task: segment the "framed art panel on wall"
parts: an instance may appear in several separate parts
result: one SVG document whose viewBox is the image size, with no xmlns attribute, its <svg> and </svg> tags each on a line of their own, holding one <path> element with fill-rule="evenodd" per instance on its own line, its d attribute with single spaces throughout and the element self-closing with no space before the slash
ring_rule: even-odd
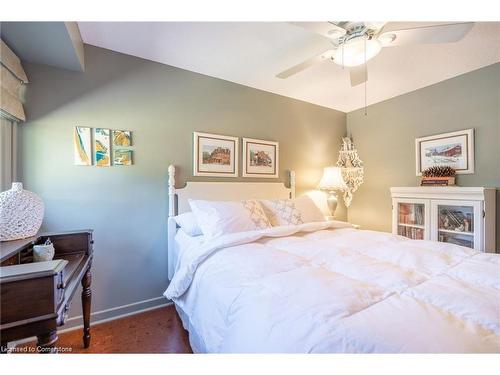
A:
<svg viewBox="0 0 500 375">
<path fill-rule="evenodd" d="M 95 128 L 94 132 L 95 154 L 96 166 L 111 166 L 110 138 L 110 130 L 102 128 Z"/>
<path fill-rule="evenodd" d="M 126 165 L 128 166 L 133 164 L 132 159 L 133 152 L 132 150 L 124 149 L 117 149 L 119 150 L 114 150 L 113 156 L 114 155 L 113 161 L 113 165 Z"/>
<path fill-rule="evenodd" d="M 416 139 L 415 143 L 416 149 L 416 174 L 421 175 L 423 170 L 436 166 L 449 166 L 455 169 L 457 174 L 474 174 L 474 129 L 468 129 L 459 131 L 435 135 Z"/>
<path fill-rule="evenodd" d="M 193 176 L 238 177 L 238 164 L 239 142 L 237 137 L 226 136 L 199 132 L 194 132 L 193 154 Z"/>
<path fill-rule="evenodd" d="M 91 142 L 91 127 L 82 127 L 78 126 L 74 128 L 74 165 L 83 165 L 88 166 L 92 165 Z"/>
<path fill-rule="evenodd" d="M 243 138 L 243 177 L 277 178 L 279 173 L 279 144 L 278 142 L 255 139 L 247 138 Z"/>
<path fill-rule="evenodd" d="M 132 145 L 131 142 L 131 131 L 121 130 L 114 130 L 112 131 L 113 139 L 113 146 L 124 147 L 128 147 Z"/>
</svg>

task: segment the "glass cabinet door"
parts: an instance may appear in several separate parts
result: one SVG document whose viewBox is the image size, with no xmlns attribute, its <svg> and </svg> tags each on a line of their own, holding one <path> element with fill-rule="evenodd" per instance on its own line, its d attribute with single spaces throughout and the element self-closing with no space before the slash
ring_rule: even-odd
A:
<svg viewBox="0 0 500 375">
<path fill-rule="evenodd" d="M 438 201 L 433 203 L 433 219 L 435 219 L 435 239 L 440 242 L 445 242 L 467 247 L 472 248 L 479 248 L 480 234 L 479 236 L 480 225 L 478 221 L 481 211 L 479 202 L 454 202 Z"/>
<path fill-rule="evenodd" d="M 472 206 L 460 206 L 438 205 L 437 209 L 438 231 L 438 241 L 452 243 L 463 246 L 474 248 L 474 210 Z"/>
<path fill-rule="evenodd" d="M 426 218 L 425 219 L 426 211 L 426 207 L 425 203 L 409 202 L 397 202 L 396 221 L 397 219 L 397 234 L 413 239 L 417 239 L 422 240 L 426 238 L 425 232 Z"/>
</svg>

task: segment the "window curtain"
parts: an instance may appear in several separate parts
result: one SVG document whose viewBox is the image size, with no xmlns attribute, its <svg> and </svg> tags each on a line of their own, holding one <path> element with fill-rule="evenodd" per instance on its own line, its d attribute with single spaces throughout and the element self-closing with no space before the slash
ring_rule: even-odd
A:
<svg viewBox="0 0 500 375">
<path fill-rule="evenodd" d="M 23 89 L 28 80 L 19 59 L 7 45 L 0 38 L 0 191 L 10 189 L 12 182 L 16 181 L 17 163 L 17 129 L 18 123 L 25 121 L 25 115 L 23 107 Z"/>
<path fill-rule="evenodd" d="M 4 117 L 0 117 L 0 191 L 4 191 L 10 189 L 12 182 L 16 181 L 17 163 L 17 123 Z"/>
<path fill-rule="evenodd" d="M 0 114 L 5 117 L 18 121 L 25 121 L 25 115 L 22 102 L 23 85 L 29 81 L 22 67 L 19 59 L 5 43 L 0 38 Z"/>
</svg>

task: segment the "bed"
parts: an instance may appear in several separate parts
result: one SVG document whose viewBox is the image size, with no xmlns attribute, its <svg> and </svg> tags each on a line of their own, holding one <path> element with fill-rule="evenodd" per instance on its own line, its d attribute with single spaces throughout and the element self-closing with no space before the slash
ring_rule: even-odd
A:
<svg viewBox="0 0 500 375">
<path fill-rule="evenodd" d="M 387 233 L 356 229 L 346 223 L 332 221 L 314 222 L 227 234 L 208 240 L 186 236 L 177 228 L 175 216 L 189 210 L 188 198 L 221 200 L 294 198 L 294 173 L 289 188 L 280 183 L 190 182 L 182 189 L 175 189 L 175 169 L 171 165 L 169 184 L 170 205 L 169 218 L 169 285 L 164 295 L 173 301 L 185 328 L 189 331 L 190 342 L 194 352 L 215 353 L 445 353 L 500 352 L 500 256 L 445 243 L 411 240 Z"/>
</svg>

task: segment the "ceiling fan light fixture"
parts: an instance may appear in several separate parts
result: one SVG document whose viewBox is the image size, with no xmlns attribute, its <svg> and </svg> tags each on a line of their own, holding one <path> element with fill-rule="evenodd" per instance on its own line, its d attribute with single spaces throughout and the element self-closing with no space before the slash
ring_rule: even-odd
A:
<svg viewBox="0 0 500 375">
<path fill-rule="evenodd" d="M 375 39 L 367 39 L 363 38 L 356 38 L 349 41 L 342 45 L 336 50 L 334 58 L 335 63 L 348 67 L 358 66 L 363 64 L 377 55 L 380 51 L 382 47 L 381 43 Z M 365 41 L 366 43 L 366 56 L 365 53 Z"/>
<path fill-rule="evenodd" d="M 386 46 L 390 45 L 396 38 L 396 35 L 392 33 L 386 33 L 378 37 L 379 42 L 383 45 L 381 46 Z"/>
<path fill-rule="evenodd" d="M 367 28 L 369 29 L 376 30 L 380 30 L 384 27 L 387 22 L 385 21 L 382 22 L 378 21 L 365 21 L 364 23 Z"/>
<path fill-rule="evenodd" d="M 345 33 L 338 29 L 332 29 L 327 32 L 327 33 L 329 37 L 334 38 L 339 38 L 346 34 Z"/>
</svg>

